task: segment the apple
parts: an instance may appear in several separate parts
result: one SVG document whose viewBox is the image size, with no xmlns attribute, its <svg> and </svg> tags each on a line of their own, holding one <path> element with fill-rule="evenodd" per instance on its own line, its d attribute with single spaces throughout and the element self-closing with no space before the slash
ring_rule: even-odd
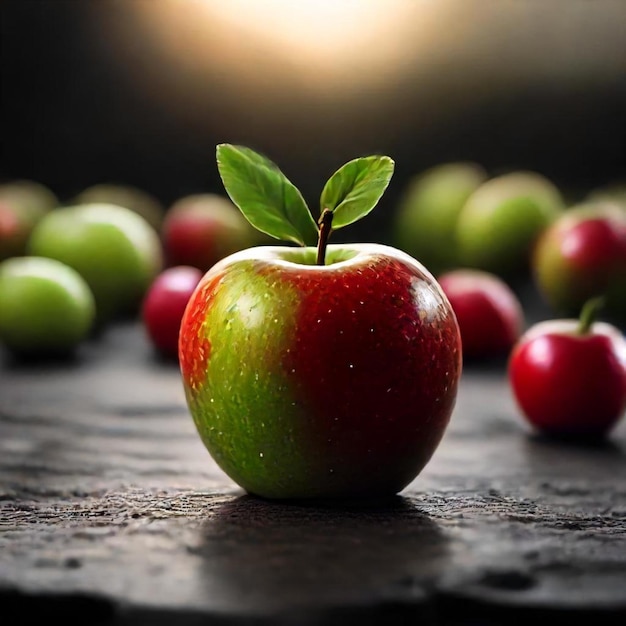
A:
<svg viewBox="0 0 626 626">
<path fill-rule="evenodd" d="M 164 207 L 158 198 L 145 190 L 129 184 L 113 183 L 108 182 L 95 184 L 84 189 L 75 197 L 73 204 L 113 204 L 127 208 L 137 213 L 141 216 L 159 232 L 165 213 Z"/>
<path fill-rule="evenodd" d="M 93 296 L 87 284 L 75 270 L 57 260 L 40 257 L 18 256 L 0 262 L 0 343 L 16 356 L 34 356 L 67 355 L 89 336 L 95 317 L 95 304 Z"/>
<path fill-rule="evenodd" d="M 258 246 L 234 253 L 215 264 L 202 278 L 185 309 L 179 336 L 179 361 L 188 406 L 203 443 L 222 470 L 250 494 L 271 499 L 340 498 L 368 498 L 392 496 L 409 484 L 429 461 L 441 441 L 454 408 L 462 366 L 461 335 L 452 307 L 434 276 L 421 263 L 399 249 L 377 243 L 327 244 L 331 233 L 372 211 L 391 179 L 394 163 L 386 156 L 355 158 L 336 171 L 322 190 L 320 217 L 317 226 L 300 193 L 269 159 L 245 147 L 222 144 L 217 147 L 218 168 L 230 197 L 255 226 L 267 234 L 299 245 Z"/>
<path fill-rule="evenodd" d="M 525 317 L 521 302 L 511 287 L 502 279 L 496 275 L 486 271 L 464 268 L 458 268 L 445 272 L 438 276 L 438 281 L 449 300 L 456 315 L 461 334 L 464 358 L 468 360 L 481 360 L 507 356 L 525 328 Z"/>
<path fill-rule="evenodd" d="M 606 297 L 605 312 L 621 322 L 626 322 L 626 212 L 615 205 L 603 202 L 585 202 L 569 209 L 543 233 L 537 244 L 532 260 L 533 276 L 538 290 L 547 303 L 560 315 L 572 315 L 577 313 L 585 302 L 592 297 L 602 295 Z"/>
<path fill-rule="evenodd" d="M 456 238 L 460 265 L 492 272 L 509 280 L 513 277 L 528 270 L 533 247 L 538 237 L 562 212 L 565 206 L 561 191 L 548 179 L 539 173 L 530 171 L 515 171 L 489 179 L 473 192 L 461 210 L 457 221 Z"/>
<path fill-rule="evenodd" d="M 441 164 L 430 168 L 412 177 L 406 187 L 399 201 L 392 219 L 392 232 L 391 239 L 394 245 L 423 262 L 435 275 L 458 264 L 455 239 L 456 225 L 459 214 L 468 197 L 488 178 L 485 170 L 477 163 L 460 161 Z"/>
<path fill-rule="evenodd" d="M 189 299 L 203 275 L 203 271 L 191 266 L 175 266 L 164 269 L 154 280 L 147 292 L 142 303 L 141 316 L 145 331 L 152 345 L 159 354 L 168 359 L 178 359 L 178 340 L 180 327 L 183 314 Z"/>
<path fill-rule="evenodd" d="M 535 430 L 548 435 L 574 438 L 605 437 L 620 419 L 626 407 L 626 340 L 622 332 L 611 323 L 594 320 L 600 299 L 592 299 L 585 304 L 579 319 L 567 318 L 541 321 L 529 328 L 514 347 L 509 360 L 508 373 L 512 393 L 523 416 Z"/>
<path fill-rule="evenodd" d="M 88 204 L 59 208 L 43 217 L 35 228 L 29 240 L 28 249 L 31 255 L 54 258 L 76 269 L 87 282 L 96 300 L 98 323 L 101 325 L 117 317 L 136 314 L 148 288 L 163 266 L 162 252 L 159 236 L 144 218 L 127 208 L 104 204 Z"/>
<path fill-rule="evenodd" d="M 6 182 L 0 185 L 0 260 L 24 254 L 26 250 L 26 244 L 32 230 L 42 216 L 59 204 L 55 194 L 44 185 L 35 181 L 25 179 Z"/>
<path fill-rule="evenodd" d="M 205 272 L 218 261 L 232 253 L 252 246 L 260 240 L 258 234 L 237 208 L 227 197 L 212 193 L 202 193 L 183 197 L 174 203 L 167 212 L 161 231 L 162 240 L 167 265 L 191 265 Z"/>
</svg>

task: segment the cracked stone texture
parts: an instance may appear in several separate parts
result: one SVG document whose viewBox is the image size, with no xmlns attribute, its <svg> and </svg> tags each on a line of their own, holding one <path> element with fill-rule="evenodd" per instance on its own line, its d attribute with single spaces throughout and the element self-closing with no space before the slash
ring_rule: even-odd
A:
<svg viewBox="0 0 626 626">
<path fill-rule="evenodd" d="M 528 430 L 516 411 L 506 383 L 503 363 L 465 367 L 455 413 L 442 443 L 423 473 L 395 499 L 368 504 L 274 503 L 245 495 L 217 468 L 200 442 L 186 407 L 177 366 L 156 360 L 139 326 L 131 323 L 117 325 L 86 347 L 74 363 L 17 364 L 3 354 L 0 361 L 0 599 L 5 613 L 87 624 L 342 624 L 355 621 L 365 624 L 522 624 L 535 617 L 562 617 L 573 623 L 626 624 L 626 419 L 603 443 L 576 445 L 542 439 Z"/>
</svg>

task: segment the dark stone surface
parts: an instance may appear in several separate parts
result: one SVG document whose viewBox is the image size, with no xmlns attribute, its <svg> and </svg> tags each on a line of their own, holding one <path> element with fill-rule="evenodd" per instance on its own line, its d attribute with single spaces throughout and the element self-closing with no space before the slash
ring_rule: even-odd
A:
<svg viewBox="0 0 626 626">
<path fill-rule="evenodd" d="M 137 325 L 123 324 L 108 330 L 69 363 L 16 364 L 3 355 L 0 365 L 0 601 L 4 612 L 84 624 L 196 624 L 209 623 L 344 624 L 355 620 L 363 624 L 517 624 L 535 618 L 562 616 L 572 623 L 626 623 L 626 420 L 622 421 L 607 441 L 583 446 L 545 440 L 531 433 L 518 415 L 507 386 L 502 363 L 466 367 L 451 426 L 431 462 L 409 487 L 393 500 L 358 504 L 270 502 L 244 495 L 214 464 L 198 438 L 186 407 L 177 366 L 157 361 Z"/>
</svg>

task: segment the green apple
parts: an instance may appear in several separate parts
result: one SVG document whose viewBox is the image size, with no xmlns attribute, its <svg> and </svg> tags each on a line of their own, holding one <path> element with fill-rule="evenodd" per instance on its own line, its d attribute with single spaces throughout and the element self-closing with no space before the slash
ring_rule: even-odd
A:
<svg viewBox="0 0 626 626">
<path fill-rule="evenodd" d="M 254 229 L 228 197 L 214 193 L 203 193 L 183 197 L 176 201 L 169 209 L 162 225 L 161 236 L 167 264 L 171 266 L 187 265 L 206 271 L 225 256 L 260 243 L 260 232 Z"/>
<path fill-rule="evenodd" d="M 70 353 L 88 336 L 95 319 L 95 301 L 87 284 L 77 271 L 57 260 L 40 257 L 19 256 L 0 262 L 0 341 L 8 350 L 18 355 L 57 355 Z"/>
<path fill-rule="evenodd" d="M 150 193 L 133 185 L 117 183 L 99 183 L 86 188 L 79 193 L 74 200 L 73 204 L 112 204 L 124 207 L 132 210 L 140 215 L 159 232 L 166 211 L 159 199 Z"/>
<path fill-rule="evenodd" d="M 456 240 L 460 265 L 488 271 L 507 278 L 519 272 L 524 272 L 528 270 L 533 247 L 538 237 L 562 212 L 565 206 L 562 195 L 558 187 L 543 175 L 530 171 L 516 171 L 492 178 L 484 183 L 468 198 L 459 215 L 456 230 Z"/>
<path fill-rule="evenodd" d="M 605 311 L 622 323 L 626 321 L 626 211 L 614 203 L 588 201 L 571 207 L 543 233 L 535 249 L 532 260 L 533 276 L 539 292 L 555 311 L 564 315 L 577 315 L 585 303 L 593 297 L 605 298 Z"/>
<path fill-rule="evenodd" d="M 435 274 L 458 265 L 455 241 L 456 223 L 460 212 L 467 199 L 487 178 L 486 172 L 479 164 L 471 162 L 451 162 L 435 166 L 416 175 L 410 180 L 401 197 L 392 220 L 392 228 L 391 239 L 394 245 L 410 254 L 421 261 Z"/>
<path fill-rule="evenodd" d="M 58 205 L 58 200 L 55 194 L 43 184 L 29 180 L 14 180 L 0 185 L 0 260 L 25 253 L 27 241 L 36 223 L 49 211 Z"/>
<path fill-rule="evenodd" d="M 54 258 L 76 269 L 90 286 L 96 300 L 98 321 L 102 323 L 117 317 L 137 313 L 143 297 L 156 275 L 161 271 L 163 264 L 161 244 L 157 233 L 144 218 L 127 208 L 106 204 L 88 204 L 59 208 L 48 214 L 38 223 L 30 238 L 28 248 L 30 254 Z"/>
<path fill-rule="evenodd" d="M 375 243 L 328 245 L 329 234 L 367 214 L 377 204 L 393 173 L 393 160 L 379 156 L 354 159 L 335 172 L 322 190 L 318 228 L 299 192 L 271 161 L 242 146 L 218 145 L 218 167 L 228 193 L 252 223 L 270 235 L 300 244 L 296 246 L 258 246 L 235 253 L 216 263 L 201 279 L 185 308 L 179 336 L 179 359 L 187 402 L 200 437 L 219 466 L 247 492 L 269 499 L 391 497 L 409 484 L 429 462 L 444 435 L 455 404 L 462 363 L 460 331 L 452 307 L 433 275 L 417 260 L 397 248 Z"/>
</svg>

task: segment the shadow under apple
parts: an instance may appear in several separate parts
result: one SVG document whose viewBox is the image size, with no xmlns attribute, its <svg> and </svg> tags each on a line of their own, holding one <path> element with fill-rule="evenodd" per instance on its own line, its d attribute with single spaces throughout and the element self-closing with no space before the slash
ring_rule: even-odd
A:
<svg viewBox="0 0 626 626">
<path fill-rule="evenodd" d="M 203 525 L 203 542 L 198 548 L 207 582 L 212 592 L 231 610 L 268 615 L 305 615 L 314 620 L 323 617 L 325 623 L 340 623 L 347 613 L 367 623 L 384 607 L 385 615 L 391 610 L 409 611 L 412 616 L 431 612 L 426 591 L 438 576 L 449 556 L 448 539 L 439 524 L 423 512 L 414 500 L 400 496 L 376 502 L 309 502 L 295 501 L 277 502 L 243 494 L 221 505 Z"/>
</svg>

